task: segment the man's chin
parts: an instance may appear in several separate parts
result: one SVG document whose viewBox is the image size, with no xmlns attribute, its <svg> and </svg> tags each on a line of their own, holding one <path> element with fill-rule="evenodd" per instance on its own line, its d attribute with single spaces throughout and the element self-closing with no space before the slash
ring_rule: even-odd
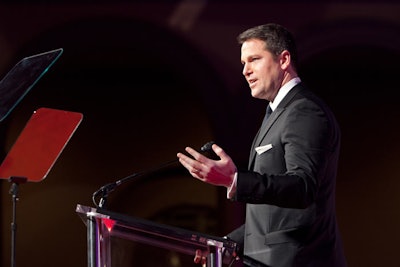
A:
<svg viewBox="0 0 400 267">
<path fill-rule="evenodd" d="M 252 90 L 251 93 L 252 97 L 255 98 L 262 99 L 261 95 L 260 94 L 260 93 L 255 90 Z"/>
</svg>

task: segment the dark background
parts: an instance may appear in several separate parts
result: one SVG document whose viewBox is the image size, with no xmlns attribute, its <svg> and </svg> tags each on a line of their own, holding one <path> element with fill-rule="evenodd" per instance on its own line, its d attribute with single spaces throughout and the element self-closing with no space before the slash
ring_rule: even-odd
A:
<svg viewBox="0 0 400 267">
<path fill-rule="evenodd" d="M 277 22 L 292 30 L 298 41 L 301 78 L 332 107 L 341 126 L 343 138 L 337 186 L 337 213 L 347 258 L 351 267 L 386 266 L 400 266 L 398 252 L 400 216 L 399 141 L 398 78 L 398 66 L 400 50 L 400 4 L 395 1 L 126 1 L 32 1 L 1 1 L 0 6 L 0 73 L 2 77 L 23 57 L 63 47 L 64 53 L 0 126 L 2 155 L 6 155 L 33 112 L 41 107 L 81 112 L 85 117 L 46 179 L 40 182 L 21 185 L 17 207 L 17 266 L 87 266 L 86 227 L 75 211 L 77 204 L 92 206 L 91 194 L 103 185 L 140 171 L 151 169 L 176 158 L 176 153 L 188 146 L 198 148 L 213 139 L 231 155 L 239 167 L 246 167 L 251 142 L 262 118 L 265 102 L 253 99 L 241 73 L 240 50 L 235 37 L 244 29 L 267 22 Z M 124 184 L 109 196 L 108 209 L 127 215 L 220 236 L 235 228 L 243 221 L 243 205 L 225 200 L 225 190 L 204 184 L 191 178 L 183 168 L 178 165 Z M 1 196 L 0 217 L 1 235 L 0 266 L 10 266 L 12 204 L 9 182 L 4 178 L 0 182 Z M 143 248 L 119 253 L 134 266 L 170 266 L 190 266 L 190 260 L 173 261 L 170 253 L 159 257 L 149 256 Z"/>
</svg>

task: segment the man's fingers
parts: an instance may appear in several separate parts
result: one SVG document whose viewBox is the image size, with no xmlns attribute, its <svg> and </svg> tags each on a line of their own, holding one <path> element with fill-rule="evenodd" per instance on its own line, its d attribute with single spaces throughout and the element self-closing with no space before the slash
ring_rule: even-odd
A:
<svg viewBox="0 0 400 267">
<path fill-rule="evenodd" d="M 200 163 L 181 153 L 179 153 L 177 154 L 180 164 L 181 162 L 182 166 L 186 168 L 193 177 L 201 180 L 203 179 L 200 177 L 201 167 L 201 163 Z"/>
<path fill-rule="evenodd" d="M 179 162 L 190 172 L 194 173 L 198 172 L 201 167 L 202 167 L 200 162 L 197 161 L 181 153 L 178 153 Z"/>
<path fill-rule="evenodd" d="M 212 148 L 214 152 L 219 158 L 223 159 L 225 158 L 229 158 L 229 157 L 222 148 L 215 144 L 214 145 L 213 143 Z"/>
<path fill-rule="evenodd" d="M 197 160 L 197 161 L 202 163 L 207 161 L 209 159 L 203 155 L 192 148 L 191 147 L 187 147 L 185 148 L 186 152 L 187 152 L 191 155 L 192 155 L 195 160 Z"/>
</svg>

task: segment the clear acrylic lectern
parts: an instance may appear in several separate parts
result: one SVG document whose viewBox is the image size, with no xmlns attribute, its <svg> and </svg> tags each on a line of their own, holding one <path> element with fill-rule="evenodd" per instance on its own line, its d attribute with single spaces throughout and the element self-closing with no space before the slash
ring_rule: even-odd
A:
<svg viewBox="0 0 400 267">
<path fill-rule="evenodd" d="M 235 255 L 238 248 L 235 242 L 220 237 L 216 237 L 158 223 L 138 218 L 128 216 L 108 211 L 85 206 L 77 204 L 76 210 L 86 225 L 87 229 L 88 267 L 99 267 L 124 266 L 120 263 L 113 263 L 113 255 L 112 251 L 114 243 L 112 242 L 112 238 L 119 238 L 131 242 L 143 245 L 148 245 L 182 254 L 190 255 L 193 259 L 197 249 L 203 251 L 207 259 L 206 264 L 209 267 L 221 267 L 224 261 L 223 257 L 234 258 L 226 255 Z M 153 254 L 149 259 L 158 256 Z"/>
</svg>

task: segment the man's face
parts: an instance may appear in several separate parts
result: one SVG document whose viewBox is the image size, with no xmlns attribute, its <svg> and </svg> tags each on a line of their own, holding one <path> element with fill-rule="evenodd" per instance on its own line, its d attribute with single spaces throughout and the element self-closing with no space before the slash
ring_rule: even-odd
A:
<svg viewBox="0 0 400 267">
<path fill-rule="evenodd" d="M 280 64 L 279 57 L 276 60 L 271 53 L 266 50 L 264 41 L 257 39 L 251 39 L 243 42 L 241 49 L 241 61 L 243 65 L 243 73 L 249 85 L 253 97 L 261 99 L 265 99 L 269 101 L 273 101 L 278 92 L 278 91 L 282 84 L 283 75 L 283 71 Z"/>
</svg>

